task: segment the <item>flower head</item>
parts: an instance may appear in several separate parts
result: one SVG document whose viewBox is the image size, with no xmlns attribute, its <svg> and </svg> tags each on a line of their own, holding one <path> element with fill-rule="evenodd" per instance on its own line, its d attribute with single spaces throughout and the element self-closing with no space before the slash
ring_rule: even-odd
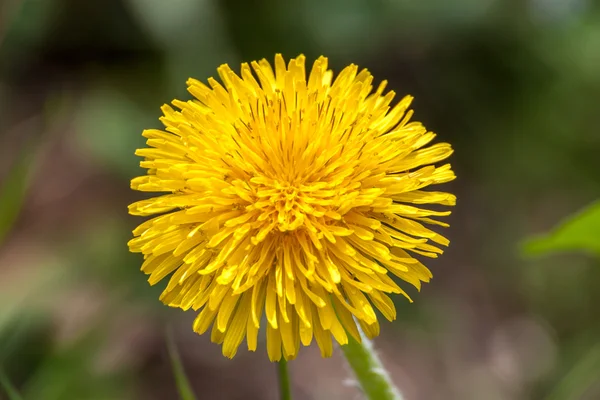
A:
<svg viewBox="0 0 600 400">
<path fill-rule="evenodd" d="M 165 130 L 144 130 L 148 147 L 136 151 L 148 173 L 131 181 L 134 190 L 167 193 L 130 205 L 130 214 L 145 216 L 158 215 L 135 228 L 129 250 L 144 253 L 143 269 L 152 285 L 171 275 L 160 300 L 170 306 L 199 311 L 192 328 L 201 335 L 212 326 L 211 340 L 222 345 L 224 356 L 233 357 L 245 337 L 249 350 L 256 350 L 263 312 L 266 318 L 266 346 L 270 360 L 291 359 L 297 355 L 300 344 L 309 345 L 314 337 L 324 357 L 332 354 L 332 338 L 344 345 L 350 335 L 360 341 L 356 320 L 370 338 L 380 333 L 376 309 L 390 321 L 397 316 L 389 292 L 409 296 L 398 286 L 392 275 L 417 287 L 431 279 L 431 272 L 412 255 L 436 257 L 449 242 L 425 225 L 447 225 L 432 218 L 451 213 L 419 208 L 423 204 L 455 205 L 454 194 L 421 190 L 427 186 L 450 181 L 455 177 L 449 164 L 434 166 L 453 152 L 449 144 L 442 143 L 424 147 L 436 137 L 418 122 L 411 122 L 410 95 L 391 108 L 394 92 L 384 94 L 385 80 L 374 92 L 370 72 L 350 64 L 334 79 L 324 57 L 318 58 L 306 79 L 304 55 L 291 60 L 288 64 L 277 54 L 274 68 L 265 60 L 242 65 L 240 76 L 223 64 L 218 70 L 222 85 L 210 77 L 208 86 L 194 79 L 187 80 L 194 101 L 172 101 L 179 112 L 167 105 L 162 107 Z"/>
</svg>

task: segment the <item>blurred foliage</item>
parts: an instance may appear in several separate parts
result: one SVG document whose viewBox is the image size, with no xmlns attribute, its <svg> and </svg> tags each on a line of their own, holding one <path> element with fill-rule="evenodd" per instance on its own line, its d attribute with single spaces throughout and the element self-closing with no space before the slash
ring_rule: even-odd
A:
<svg viewBox="0 0 600 400">
<path fill-rule="evenodd" d="M 378 79 L 389 79 L 389 89 L 415 95 L 416 116 L 457 149 L 452 161 L 460 179 L 454 184 L 459 197 L 447 258 L 456 265 L 431 264 L 436 278 L 413 305 L 394 297 L 398 310 L 398 334 L 409 330 L 438 358 L 445 354 L 438 340 L 451 340 L 454 328 L 458 337 L 470 337 L 469 327 L 481 322 L 471 315 L 472 298 L 459 291 L 473 280 L 482 284 L 472 290 L 492 300 L 495 315 L 531 314 L 543 320 L 557 347 L 558 360 L 550 372 L 524 384 L 525 398 L 575 399 L 594 398 L 599 371 L 597 306 L 600 302 L 598 259 L 575 255 L 520 259 L 519 242 L 534 232 L 548 231 L 558 219 L 599 198 L 600 181 L 597 152 L 600 147 L 598 102 L 600 98 L 600 3 L 592 0 L 427 0 L 299 0 L 291 3 L 273 0 L 178 0 L 174 3 L 157 0 L 6 0 L 0 6 L 0 159 L 11 158 L 7 172 L 0 171 L 0 238 L 11 240 L 10 228 L 27 232 L 20 224 L 39 218 L 18 212 L 28 206 L 25 196 L 39 141 L 41 148 L 61 135 L 41 135 L 39 125 L 19 130 L 14 128 L 36 115 L 52 116 L 57 93 L 68 93 L 69 104 L 60 103 L 60 113 L 67 109 L 69 122 L 61 133 L 71 152 L 93 166 L 95 172 L 111 182 L 91 185 L 95 196 L 108 202 L 111 196 L 102 193 L 114 187 L 126 192 L 130 178 L 142 172 L 133 151 L 143 143 L 142 129 L 159 127 L 159 106 L 176 98 L 186 98 L 185 79 L 214 76 L 218 65 L 283 54 L 288 57 L 303 53 L 310 59 L 324 53 L 335 70 L 352 61 L 371 70 Z M 41 303 L 57 301 L 58 294 L 92 282 L 101 286 L 112 298 L 103 310 L 117 319 L 122 303 L 150 310 L 159 320 L 170 313 L 156 300 L 161 287 L 149 287 L 139 269 L 139 257 L 126 252 L 133 221 L 125 217 L 129 197 L 116 190 L 115 206 L 92 212 L 74 228 L 51 226 L 40 236 L 58 259 L 40 266 L 43 272 L 0 293 L 0 368 L 25 400 L 134 399 L 132 386 L 144 384 L 141 370 L 100 373 L 92 366 L 106 340 L 105 320 L 97 321 L 68 343 L 58 343 L 53 317 Z M 596 203 L 572 219 L 525 245 L 529 254 L 583 249 L 597 255 L 599 250 L 600 205 Z M 63 208 L 74 209 L 98 206 L 67 201 Z M 490 399 L 503 397 L 486 386 Z M 62 161 L 50 156 L 51 167 Z M 463 265 L 474 265 L 473 269 L 454 269 Z M 470 388 L 470 382 L 455 385 Z"/>
<path fill-rule="evenodd" d="M 53 0 L 6 0 L 0 9 L 3 12 L 0 18 L 0 42 L 7 53 L 2 54 L 13 59 L 27 53 L 27 50 L 39 43 L 44 34 L 47 33 L 57 13 L 56 2 Z"/>
<path fill-rule="evenodd" d="M 0 186 L 0 243 L 11 228 L 18 216 L 25 197 L 27 187 L 29 183 L 29 172 L 34 161 L 30 149 L 24 150 L 10 170 Z"/>
<path fill-rule="evenodd" d="M 556 383 L 548 386 L 548 400 L 577 399 L 584 398 L 585 391 L 597 383 L 597 378 L 600 374 L 600 342 L 598 338 L 600 334 L 600 328 L 596 324 L 589 326 L 585 320 L 583 327 L 576 324 L 571 335 L 563 335 L 563 362 L 556 375 Z M 532 238 L 526 241 L 523 246 L 526 254 L 535 255 L 554 253 L 564 251 L 579 251 L 596 256 L 600 255 L 600 202 L 597 201 L 571 217 L 547 234 Z M 593 287 L 597 284 L 600 274 L 596 274 L 590 287 L 591 299 L 587 299 L 593 310 L 600 300 L 600 296 L 595 296 Z M 585 305 L 585 300 L 578 296 L 577 305 Z M 585 292 L 585 282 L 580 282 L 577 287 L 583 287 Z M 580 280 L 588 280 L 590 276 L 581 276 Z"/>
<path fill-rule="evenodd" d="M 9 379 L 6 375 L 3 370 L 0 370 L 0 387 L 2 387 L 8 397 L 8 400 L 22 400 L 22 398 L 15 387 L 12 384 Z"/>
<path fill-rule="evenodd" d="M 91 364 L 94 358 L 89 356 L 95 353 L 100 343 L 104 340 L 100 335 L 105 333 L 100 329 L 70 344 L 67 348 L 53 349 L 44 355 L 43 361 L 28 380 L 23 391 L 23 399 L 42 399 L 55 400 L 74 399 L 107 400 L 119 398 L 127 393 L 126 379 L 127 375 L 118 370 L 111 373 L 99 373 L 94 371 Z"/>
<path fill-rule="evenodd" d="M 82 147 L 97 159 L 97 163 L 105 166 L 111 170 L 126 177 L 135 169 L 139 162 L 137 158 L 132 156 L 136 148 L 140 147 L 144 142 L 142 136 L 123 135 L 123 131 L 139 132 L 146 126 L 150 126 L 154 124 L 140 109 L 139 105 L 122 91 L 110 87 L 106 85 L 98 85 L 98 89 L 90 89 L 80 106 L 76 122 Z M 108 114 L 111 118 L 105 118 Z"/>
<path fill-rule="evenodd" d="M 600 343 L 585 351 L 573 366 L 572 366 L 561 380 L 557 381 L 556 385 L 550 390 L 550 394 L 545 399 L 552 400 L 575 399 L 584 398 L 585 392 L 592 386 L 597 383 L 597 378 L 600 374 Z"/>
</svg>

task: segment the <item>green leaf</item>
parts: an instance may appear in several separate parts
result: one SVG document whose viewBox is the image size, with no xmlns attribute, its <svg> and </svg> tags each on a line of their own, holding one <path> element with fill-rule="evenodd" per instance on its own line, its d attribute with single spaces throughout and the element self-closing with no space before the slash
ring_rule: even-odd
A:
<svg viewBox="0 0 600 400">
<path fill-rule="evenodd" d="M 174 375 L 177 387 L 181 400 L 196 400 L 196 399 L 186 375 L 178 352 L 170 329 L 167 329 L 166 338 L 167 346 L 172 365 Z"/>
<path fill-rule="evenodd" d="M 590 252 L 596 255 L 600 255 L 600 201 L 597 201 L 561 224 L 548 234 L 535 237 L 525 242 L 523 248 L 526 254 L 536 255 L 559 251 L 583 251 Z"/>
</svg>

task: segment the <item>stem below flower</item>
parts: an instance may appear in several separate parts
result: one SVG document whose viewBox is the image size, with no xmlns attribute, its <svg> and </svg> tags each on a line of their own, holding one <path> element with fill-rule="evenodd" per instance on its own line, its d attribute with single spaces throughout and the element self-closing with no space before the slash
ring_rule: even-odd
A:
<svg viewBox="0 0 600 400">
<path fill-rule="evenodd" d="M 353 370 L 366 398 L 370 400 L 403 400 L 403 397 L 399 390 L 395 387 L 390 378 L 387 371 L 383 366 L 376 353 L 371 342 L 358 326 L 362 341 L 362 344 L 357 342 L 354 338 L 348 335 L 348 344 L 341 347 L 345 357 Z"/>
<path fill-rule="evenodd" d="M 289 374 L 287 365 L 287 361 L 283 358 L 277 363 L 278 365 L 279 384 L 280 390 L 280 400 L 292 400 Z"/>
</svg>

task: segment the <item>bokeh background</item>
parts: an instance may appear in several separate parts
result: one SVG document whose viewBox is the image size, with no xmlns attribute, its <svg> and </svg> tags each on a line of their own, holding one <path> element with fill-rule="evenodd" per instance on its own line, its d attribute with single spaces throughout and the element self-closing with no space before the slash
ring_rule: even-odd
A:
<svg viewBox="0 0 600 400">
<path fill-rule="evenodd" d="M 220 347 L 191 332 L 193 314 L 163 307 L 157 299 L 161 287 L 150 287 L 140 270 L 141 258 L 128 253 L 126 244 L 138 219 L 127 216 L 127 204 L 142 196 L 129 190 L 129 179 L 141 173 L 133 150 L 143 145 L 141 130 L 159 126 L 160 106 L 176 98 L 189 98 L 184 85 L 189 75 L 205 81 L 223 62 L 232 65 L 281 53 L 288 58 L 304 53 L 310 61 L 323 53 L 335 71 L 352 62 L 371 70 L 377 79 L 388 79 L 391 90 L 415 96 L 416 117 L 456 148 L 451 160 L 459 179 L 446 187 L 460 198 L 446 233 L 453 243 L 442 258 L 427 262 L 435 277 L 410 304 L 397 297 L 398 320 L 384 325 L 376 345 L 392 376 L 408 400 L 600 399 L 600 266 L 596 257 L 575 252 L 533 255 L 523 244 L 531 236 L 547 232 L 573 213 L 600 197 L 600 2 L 592 0 L 297 0 L 0 0 L 0 384 L 0 399 L 9 381 L 25 400 L 168 400 L 178 398 L 165 342 L 165 326 L 170 324 L 186 370 L 199 399 L 277 399 L 276 367 L 268 361 L 264 345 L 256 354 L 241 350 L 233 361 L 221 357 Z M 296 399 L 361 399 L 338 350 L 332 359 L 321 360 L 317 348 L 308 348 L 290 366 Z"/>
</svg>

